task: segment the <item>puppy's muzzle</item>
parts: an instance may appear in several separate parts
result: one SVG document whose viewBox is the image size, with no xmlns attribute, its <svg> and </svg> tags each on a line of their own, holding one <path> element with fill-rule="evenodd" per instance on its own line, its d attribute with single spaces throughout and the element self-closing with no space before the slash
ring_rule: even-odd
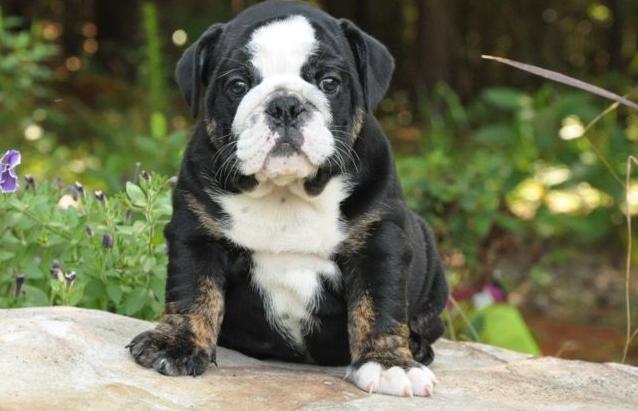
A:
<svg viewBox="0 0 638 411">
<path fill-rule="evenodd" d="M 295 96 L 285 95 L 274 98 L 268 105 L 266 112 L 271 127 L 279 136 L 271 152 L 272 155 L 279 156 L 289 156 L 296 153 L 300 153 L 304 138 L 301 130 L 304 120 L 306 109 L 301 101 Z"/>
</svg>

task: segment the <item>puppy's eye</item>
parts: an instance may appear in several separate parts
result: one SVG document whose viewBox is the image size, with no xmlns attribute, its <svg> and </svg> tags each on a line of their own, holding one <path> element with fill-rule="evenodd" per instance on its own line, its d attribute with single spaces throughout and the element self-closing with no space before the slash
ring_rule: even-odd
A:
<svg viewBox="0 0 638 411">
<path fill-rule="evenodd" d="M 319 83 L 319 88 L 325 93 L 330 95 L 335 94 L 339 91 L 341 83 L 340 80 L 334 77 L 327 77 L 322 79 Z"/>
<path fill-rule="evenodd" d="M 234 97 L 241 97 L 245 95 L 249 90 L 249 86 L 245 81 L 241 80 L 235 80 L 230 83 L 227 87 L 228 92 Z"/>
</svg>

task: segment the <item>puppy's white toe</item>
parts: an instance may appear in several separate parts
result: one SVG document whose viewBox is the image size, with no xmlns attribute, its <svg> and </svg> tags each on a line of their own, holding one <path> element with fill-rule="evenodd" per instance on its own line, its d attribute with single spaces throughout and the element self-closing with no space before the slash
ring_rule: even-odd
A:
<svg viewBox="0 0 638 411">
<path fill-rule="evenodd" d="M 411 383 L 413 393 L 417 396 L 428 396 L 432 395 L 434 390 L 434 386 L 437 381 L 435 376 L 429 368 L 425 367 L 413 367 L 406 373 Z"/>
<path fill-rule="evenodd" d="M 432 395 L 436 381 L 435 375 L 425 366 L 410 368 L 407 372 L 403 369 L 399 367 L 392 367 L 388 369 L 384 369 L 381 365 L 375 362 L 367 362 L 356 370 L 352 368 L 348 370 L 347 378 L 362 390 L 371 393 L 375 392 L 385 394 L 399 396 L 427 396 Z"/>
<path fill-rule="evenodd" d="M 392 367 L 383 371 L 381 375 L 378 391 L 380 393 L 392 395 L 412 397 L 413 395 L 412 385 L 410 380 L 403 369 L 399 367 Z"/>
<path fill-rule="evenodd" d="M 369 362 L 356 369 L 349 368 L 346 377 L 358 387 L 363 390 L 370 393 L 376 392 L 378 388 L 383 367 L 379 364 L 375 362 Z"/>
</svg>

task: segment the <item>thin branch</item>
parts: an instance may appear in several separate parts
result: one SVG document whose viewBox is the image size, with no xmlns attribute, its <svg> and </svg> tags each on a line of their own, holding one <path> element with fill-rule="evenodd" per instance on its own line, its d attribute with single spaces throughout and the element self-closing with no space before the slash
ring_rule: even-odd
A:
<svg viewBox="0 0 638 411">
<path fill-rule="evenodd" d="M 452 296 L 449 296 L 449 300 L 457 311 L 469 329 L 472 336 L 476 342 L 480 342 L 480 338 L 477 331 L 471 323 L 458 303 Z"/>
<path fill-rule="evenodd" d="M 623 352 L 622 363 L 625 363 L 628 355 L 629 348 L 633 339 L 638 332 L 638 328 L 632 335 L 631 312 L 631 300 L 630 296 L 631 274 L 631 256 L 633 238 L 632 233 L 632 216 L 629 207 L 630 194 L 629 189 L 632 170 L 632 164 L 638 165 L 638 159 L 632 155 L 627 158 L 626 169 L 625 194 L 625 213 L 626 217 L 627 237 L 626 269 L 625 276 L 625 295 L 626 317 L 626 337 L 625 346 Z"/>
<path fill-rule="evenodd" d="M 487 55 L 482 55 L 482 59 L 491 60 L 514 67 L 527 72 L 553 81 L 574 87 L 600 96 L 619 103 L 638 111 L 638 104 L 626 98 L 602 88 L 560 73 L 529 64 L 523 63 L 505 58 Z"/>
</svg>

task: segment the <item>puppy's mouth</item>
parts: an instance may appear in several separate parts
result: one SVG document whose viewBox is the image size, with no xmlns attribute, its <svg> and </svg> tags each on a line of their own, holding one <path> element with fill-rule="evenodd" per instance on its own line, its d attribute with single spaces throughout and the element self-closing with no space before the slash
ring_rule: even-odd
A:
<svg viewBox="0 0 638 411">
<path fill-rule="evenodd" d="M 278 141 L 266 156 L 260 171 L 256 172 L 256 179 L 263 181 L 268 180 L 277 185 L 286 185 L 296 180 L 305 178 L 317 172 L 317 166 L 312 163 L 309 158 L 295 142 L 291 141 Z"/>
</svg>

